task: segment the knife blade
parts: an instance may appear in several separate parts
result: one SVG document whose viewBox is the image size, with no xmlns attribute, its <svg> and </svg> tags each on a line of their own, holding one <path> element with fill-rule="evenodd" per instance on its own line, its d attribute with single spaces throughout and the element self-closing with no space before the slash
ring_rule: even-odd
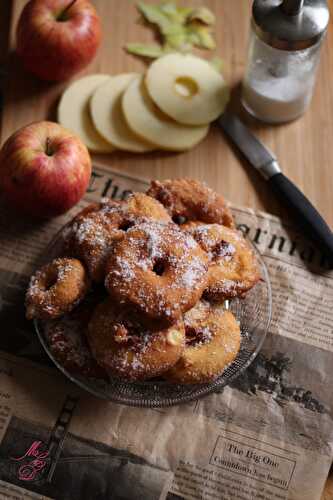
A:
<svg viewBox="0 0 333 500">
<path fill-rule="evenodd" d="M 245 125 L 241 121 L 238 117 L 228 112 L 226 112 L 218 118 L 217 123 L 236 146 L 252 166 L 262 175 L 270 186 L 276 193 L 284 204 L 289 208 L 297 223 L 304 231 L 313 242 L 329 259 L 329 263 L 333 268 L 333 234 L 330 228 L 316 209 L 300 190 L 282 173 L 277 159 L 271 151 L 263 145 Z"/>
</svg>

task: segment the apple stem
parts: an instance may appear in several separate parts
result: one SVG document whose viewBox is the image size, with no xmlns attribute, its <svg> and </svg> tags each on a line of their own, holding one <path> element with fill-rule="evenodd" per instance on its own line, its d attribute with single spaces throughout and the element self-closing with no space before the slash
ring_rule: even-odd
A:
<svg viewBox="0 0 333 500">
<path fill-rule="evenodd" d="M 47 137 L 46 141 L 46 145 L 45 152 L 47 156 L 52 156 L 53 152 L 51 145 L 51 142 L 49 137 Z"/>
<path fill-rule="evenodd" d="M 71 7 L 75 4 L 77 0 L 72 0 L 58 16 L 57 19 L 59 21 L 66 21 L 67 19 L 67 13 Z"/>
</svg>

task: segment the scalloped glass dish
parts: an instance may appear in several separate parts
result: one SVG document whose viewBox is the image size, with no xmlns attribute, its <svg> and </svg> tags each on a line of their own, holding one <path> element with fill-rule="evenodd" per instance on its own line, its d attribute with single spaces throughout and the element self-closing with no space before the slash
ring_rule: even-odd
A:
<svg viewBox="0 0 333 500">
<path fill-rule="evenodd" d="M 128 382 L 114 377 L 107 381 L 70 373 L 56 358 L 49 346 L 44 326 L 41 321 L 35 320 L 36 331 L 42 345 L 50 358 L 63 374 L 80 387 L 97 397 L 121 404 L 140 407 L 166 407 L 192 401 L 222 388 L 228 384 L 245 370 L 255 358 L 260 350 L 267 334 L 271 318 L 272 304 L 271 287 L 267 269 L 257 249 L 252 245 L 259 262 L 262 278 L 255 287 L 246 294 L 245 298 L 232 300 L 226 303 L 226 308 L 232 310 L 240 324 L 241 330 L 241 347 L 237 357 L 233 363 L 229 365 L 217 379 L 210 383 L 190 385 L 184 384 L 173 384 L 169 382 L 156 380 L 141 382 Z M 57 236 L 46 250 L 47 261 L 56 253 L 57 241 Z"/>
</svg>

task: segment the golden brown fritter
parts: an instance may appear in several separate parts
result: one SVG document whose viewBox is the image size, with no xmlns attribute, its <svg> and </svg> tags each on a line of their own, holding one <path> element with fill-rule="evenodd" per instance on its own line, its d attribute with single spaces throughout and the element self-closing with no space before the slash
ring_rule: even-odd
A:
<svg viewBox="0 0 333 500">
<path fill-rule="evenodd" d="M 234 227 L 234 223 L 232 215 L 223 197 L 215 192 L 203 183 L 193 179 L 183 178 L 185 179 L 175 179 L 162 181 L 152 181 L 147 194 L 162 203 L 175 222 L 180 223 L 188 221 L 199 221 L 209 223 L 215 223 L 224 225 L 228 227 Z"/>
<path fill-rule="evenodd" d="M 106 370 L 110 375 L 115 375 L 128 380 L 144 380 L 160 375 L 176 363 L 184 350 L 185 340 L 185 331 L 182 319 L 167 329 L 152 330 L 143 325 L 128 309 L 116 306 L 112 299 L 108 299 L 95 309 L 93 316 L 88 326 L 87 339 L 94 357 L 102 368 Z"/>
<path fill-rule="evenodd" d="M 192 235 L 209 257 L 209 275 L 208 286 L 203 295 L 210 300 L 221 301 L 235 297 L 239 297 L 252 288 L 260 279 L 260 272 L 255 254 L 240 231 L 216 224 L 203 224 L 193 222 L 182 225 L 182 229 Z"/>
<path fill-rule="evenodd" d="M 222 374 L 225 369 L 236 357 L 239 351 L 241 338 L 239 325 L 232 313 L 229 311 L 223 311 L 221 307 L 215 307 L 204 301 L 200 301 L 196 306 L 185 314 L 184 318 L 186 341 L 185 349 L 178 362 L 164 375 L 167 380 L 177 383 L 189 384 L 206 383 L 212 381 Z"/>
</svg>

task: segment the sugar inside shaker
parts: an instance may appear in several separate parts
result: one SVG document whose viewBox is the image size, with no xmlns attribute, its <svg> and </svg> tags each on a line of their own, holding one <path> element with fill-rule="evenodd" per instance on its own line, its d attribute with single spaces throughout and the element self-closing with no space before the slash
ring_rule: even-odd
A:
<svg viewBox="0 0 333 500">
<path fill-rule="evenodd" d="M 252 12 L 252 18 L 247 67 L 243 82 L 242 95 L 242 102 L 247 111 L 262 121 L 270 123 L 281 123 L 293 120 L 302 115 L 311 101 L 320 54 L 321 45 L 328 26 L 329 12 L 326 0 L 254 0 Z"/>
</svg>

